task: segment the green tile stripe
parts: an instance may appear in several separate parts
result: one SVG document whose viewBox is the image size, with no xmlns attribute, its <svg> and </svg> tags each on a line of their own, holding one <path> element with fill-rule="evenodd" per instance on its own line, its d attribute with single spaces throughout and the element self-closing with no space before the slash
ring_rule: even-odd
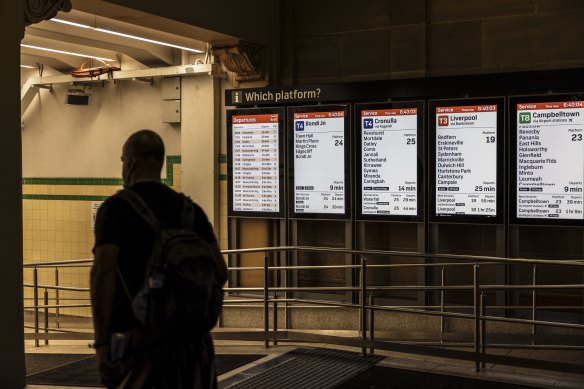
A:
<svg viewBox="0 0 584 389">
<path fill-rule="evenodd" d="M 220 174 L 219 176 L 219 180 L 222 181 L 227 181 L 228 177 L 227 174 Z"/>
<path fill-rule="evenodd" d="M 110 178 L 23 178 L 21 182 L 25 185 L 89 185 L 112 186 L 119 186 L 123 184 L 122 179 Z"/>
<path fill-rule="evenodd" d="M 219 163 L 227 163 L 227 155 L 225 154 L 219 154 Z"/>
<path fill-rule="evenodd" d="M 82 177 L 80 178 L 23 178 L 21 182 L 25 185 L 83 185 L 116 186 L 123 186 L 123 180 L 119 178 L 86 178 Z M 166 158 L 167 170 L 166 168 L 167 178 L 161 180 L 168 185 L 173 185 L 173 164 L 181 164 L 181 156 L 167 156 Z"/>
<path fill-rule="evenodd" d="M 23 185 L 82 185 L 119 186 L 123 186 L 123 180 L 118 178 L 22 178 Z M 109 196 L 75 195 L 51 195 L 23 194 L 23 200 L 58 200 L 81 201 L 105 201 Z M 174 182 L 173 165 L 181 163 L 181 156 L 166 156 L 167 169 L 166 170 L 168 176 L 160 181 L 169 186 L 173 186 Z"/>
<path fill-rule="evenodd" d="M 81 201 L 104 201 L 110 196 L 96 196 L 74 195 L 26 195 L 26 194 L 22 196 L 24 200 L 58 200 Z"/>
</svg>

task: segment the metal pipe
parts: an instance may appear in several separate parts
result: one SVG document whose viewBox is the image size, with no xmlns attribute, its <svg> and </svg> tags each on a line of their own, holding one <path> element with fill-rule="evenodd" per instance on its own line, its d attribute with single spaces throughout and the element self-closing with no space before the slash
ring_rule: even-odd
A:
<svg viewBox="0 0 584 389">
<path fill-rule="evenodd" d="M 483 320 L 481 320 L 481 339 L 480 337 L 481 345 L 481 354 L 484 356 L 486 353 L 486 322 Z M 481 292 L 480 299 L 481 317 L 484 317 L 486 313 L 485 312 L 485 292 Z M 481 363 L 482 368 L 486 367 L 484 359 L 483 359 Z"/>
<path fill-rule="evenodd" d="M 375 346 L 374 348 L 375 340 L 375 311 L 376 310 L 372 309 L 374 305 L 374 294 L 370 292 L 369 299 L 369 305 L 371 308 L 369 313 L 370 313 L 369 323 L 370 327 L 369 332 L 369 338 L 371 342 L 370 351 L 369 351 L 371 355 L 374 355 L 375 351 Z"/>
<path fill-rule="evenodd" d="M 454 254 L 436 254 L 412 252 L 373 250 L 355 250 L 335 248 L 312 247 L 304 246 L 280 246 L 276 247 L 267 247 L 247 249 L 225 250 L 221 252 L 225 254 L 247 253 L 260 252 L 292 251 L 309 252 L 321 252 L 345 254 L 364 255 L 397 256 L 419 258 L 460 260 L 468 262 L 485 262 L 517 264 L 521 264 L 525 263 L 530 264 L 561 265 L 584 267 L 584 261 L 575 259 L 573 260 L 546 260 L 519 258 L 505 258 L 486 256 L 456 255 Z"/>
<path fill-rule="evenodd" d="M 91 304 L 77 304 L 57 305 L 50 305 L 44 304 L 46 305 L 37 305 L 38 309 L 43 309 L 48 308 L 46 309 L 66 308 L 74 308 L 87 307 L 91 307 Z M 36 307 L 32 306 L 25 306 L 22 308 L 27 309 L 33 309 Z"/>
<path fill-rule="evenodd" d="M 375 286 L 367 288 L 373 291 L 439 291 L 443 290 L 448 291 L 473 291 L 473 285 L 461 285 L 457 286 Z M 489 285 L 481 286 L 482 290 L 551 290 L 574 289 L 580 289 L 584 288 L 584 284 L 571 284 L 569 285 L 539 285 L 535 286 L 529 285 L 510 285 L 506 286 L 500 285 Z M 270 287 L 269 291 L 279 291 L 283 292 L 288 291 L 350 291 L 359 292 L 361 288 L 355 287 Z M 225 291 L 241 291 L 246 292 L 255 291 L 263 291 L 263 288 L 257 287 L 236 287 L 234 288 L 224 288 Z M 60 290 L 72 290 L 73 288 L 66 289 L 62 286 Z M 56 288 L 47 286 L 49 290 Z M 89 291 L 84 289 L 80 291 Z"/>
<path fill-rule="evenodd" d="M 273 307 L 274 312 L 273 313 L 273 330 L 274 334 L 273 345 L 276 346 L 278 345 L 277 333 L 278 329 L 278 303 L 275 299 L 273 305 Z"/>
<path fill-rule="evenodd" d="M 53 290 L 77 291 L 80 292 L 88 292 L 91 290 L 88 288 L 68 287 L 47 285 L 45 285 L 23 284 L 24 287 L 36 288 L 38 287 Z"/>
<path fill-rule="evenodd" d="M 362 256 L 361 259 L 361 291 L 360 295 L 361 299 L 361 314 L 362 342 L 363 340 L 362 352 L 364 356 L 367 356 L 367 350 L 365 346 L 365 342 L 367 339 L 367 316 L 366 305 L 367 301 L 366 292 L 367 294 L 366 261 L 367 263 L 366 257 Z"/>
<path fill-rule="evenodd" d="M 56 324 L 57 328 L 60 328 L 60 309 L 58 306 L 56 309 Z M 55 266 L 55 286 L 59 287 L 59 268 Z M 57 307 L 60 303 L 60 294 L 58 289 L 56 289 L 55 292 L 56 298 L 55 296 L 55 300 Z"/>
<path fill-rule="evenodd" d="M 33 272 L 33 281 L 34 287 L 33 291 L 34 295 L 34 316 L 35 330 L 35 334 L 39 334 L 39 324 L 38 291 L 38 270 L 35 266 Z M 35 347 L 40 347 L 39 340 L 35 339 Z"/>
<path fill-rule="evenodd" d="M 56 265 L 84 264 L 91 263 L 94 261 L 91 259 L 82 259 L 78 260 L 70 260 L 62 261 L 44 262 L 40 264 L 38 263 L 27 263 L 23 264 L 24 269 L 25 268 L 47 267 L 52 267 Z"/>
<path fill-rule="evenodd" d="M 480 289 L 479 286 L 479 267 L 476 263 L 473 269 L 474 291 L 474 342 L 475 364 L 475 371 L 480 373 L 480 318 L 479 303 L 480 305 L 479 296 Z"/>
<path fill-rule="evenodd" d="M 45 306 L 44 311 L 44 325 L 45 333 L 48 333 L 49 323 L 49 313 L 47 305 L 48 305 L 48 291 L 46 288 L 44 291 L 44 302 Z M 49 340 L 45 338 L 45 345 L 49 345 Z"/>
<path fill-rule="evenodd" d="M 584 261 L 579 259 L 569 260 L 549 260 L 518 258 L 506 258 L 486 256 L 478 256 L 447 254 L 436 254 L 412 252 L 373 250 L 355 250 L 335 248 L 314 247 L 302 246 L 277 246 L 275 247 L 268 247 L 244 249 L 226 250 L 220 251 L 224 254 L 236 254 L 262 252 L 298 251 L 303 252 L 321 252 L 360 255 L 372 255 L 415 258 L 418 258 L 459 260 L 472 263 L 477 262 L 490 262 L 504 264 L 529 264 L 560 265 L 584 267 Z M 84 264 L 90 264 L 94 261 L 91 259 L 76 260 L 47 262 L 41 264 L 35 263 L 27 263 L 23 265 L 24 268 L 45 267 L 51 267 L 57 265 Z"/>
<path fill-rule="evenodd" d="M 269 348 L 269 309 L 268 302 L 269 294 L 268 296 L 269 288 L 269 277 L 268 266 L 269 268 L 268 259 L 268 254 L 266 251 L 264 254 L 264 283 L 263 287 L 264 301 L 264 342 L 265 348 Z"/>
</svg>

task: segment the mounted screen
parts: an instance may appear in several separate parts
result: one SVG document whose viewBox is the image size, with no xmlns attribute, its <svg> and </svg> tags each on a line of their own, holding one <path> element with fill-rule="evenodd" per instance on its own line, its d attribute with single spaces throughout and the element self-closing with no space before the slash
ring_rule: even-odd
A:
<svg viewBox="0 0 584 389">
<path fill-rule="evenodd" d="M 431 101 L 430 105 L 432 138 L 431 145 L 432 164 L 431 175 L 433 213 L 432 220 L 471 222 L 502 222 L 503 164 L 503 99 Z"/>
<path fill-rule="evenodd" d="M 289 143 L 290 147 L 291 169 L 290 177 L 291 181 L 291 210 L 295 217 L 345 218 L 349 213 L 348 167 L 349 155 L 349 108 L 345 105 L 333 106 L 294 107 L 288 109 Z"/>
<path fill-rule="evenodd" d="M 423 181 L 422 169 L 423 141 L 423 102 L 400 102 L 396 103 L 370 104 L 357 105 L 355 110 L 356 126 L 359 130 L 357 137 L 357 178 L 359 182 L 357 198 L 361 200 L 358 206 L 358 218 L 363 219 L 400 220 L 418 220 L 422 217 Z"/>
<path fill-rule="evenodd" d="M 284 203 L 283 176 L 284 168 L 283 147 L 284 109 L 250 109 L 248 110 L 227 110 L 228 134 L 228 198 L 230 216 L 249 216 L 284 217 Z"/>
<path fill-rule="evenodd" d="M 543 96 L 519 97 L 511 99 L 512 143 L 512 160 L 514 164 L 512 175 L 513 190 L 512 197 L 512 223 L 551 223 L 581 225 L 584 218 L 584 96 L 563 96 Z"/>
</svg>

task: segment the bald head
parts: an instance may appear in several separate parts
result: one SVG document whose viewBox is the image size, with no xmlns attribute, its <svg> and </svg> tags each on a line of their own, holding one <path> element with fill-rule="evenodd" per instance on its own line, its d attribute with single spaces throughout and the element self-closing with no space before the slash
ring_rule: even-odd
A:
<svg viewBox="0 0 584 389">
<path fill-rule="evenodd" d="M 124 164 L 123 171 L 123 177 L 126 184 L 131 184 L 138 181 L 160 179 L 160 172 L 163 166 L 165 153 L 164 144 L 160 136 L 153 131 L 144 129 L 132 134 L 125 143 L 123 147 L 123 151 L 122 160 Z"/>
<path fill-rule="evenodd" d="M 165 150 L 164 149 L 164 144 L 160 136 L 153 131 L 144 129 L 146 130 L 141 130 L 131 135 L 126 142 L 124 146 L 124 152 L 126 156 L 141 159 L 150 160 L 158 163 L 162 166 L 164 159 Z"/>
</svg>

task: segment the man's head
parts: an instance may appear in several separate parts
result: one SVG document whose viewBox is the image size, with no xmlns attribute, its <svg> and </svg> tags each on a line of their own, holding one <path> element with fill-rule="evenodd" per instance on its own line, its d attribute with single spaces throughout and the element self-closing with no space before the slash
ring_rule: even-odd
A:
<svg viewBox="0 0 584 389">
<path fill-rule="evenodd" d="M 123 164 L 122 176 L 126 186 L 130 186 L 141 181 L 151 181 L 160 180 L 160 174 L 163 166 L 165 153 L 164 144 L 160 136 L 156 133 L 150 130 L 140 130 L 130 136 L 123 146 L 122 160 Z"/>
</svg>

